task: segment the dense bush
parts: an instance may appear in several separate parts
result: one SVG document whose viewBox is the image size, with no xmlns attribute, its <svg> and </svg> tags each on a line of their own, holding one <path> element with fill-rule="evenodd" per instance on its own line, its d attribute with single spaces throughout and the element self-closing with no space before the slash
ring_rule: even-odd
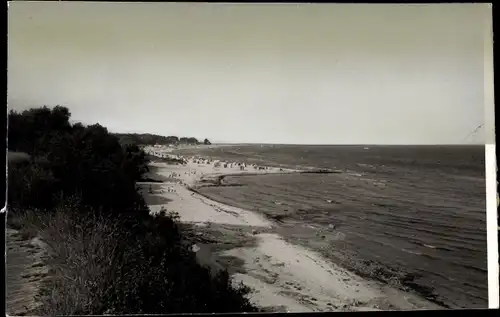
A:
<svg viewBox="0 0 500 317">
<path fill-rule="evenodd" d="M 107 129 L 97 124 L 86 127 L 80 124 L 74 125 L 69 124 L 70 113 L 67 108 L 61 107 L 49 108 L 45 107 L 27 110 L 21 113 L 10 111 L 8 142 L 9 150 L 25 152 L 32 156 L 30 167 L 13 166 L 10 170 L 9 185 L 10 191 L 9 200 L 11 204 L 22 207 L 35 207 L 48 210 L 54 207 L 54 196 L 80 194 L 84 204 L 93 207 L 97 210 L 113 211 L 111 210 L 131 211 L 144 210 L 144 205 L 135 189 L 135 183 L 146 169 L 145 154 L 136 146 L 131 145 L 122 148 L 117 138 L 110 134 Z M 30 181 L 19 187 L 19 179 L 34 174 L 43 176 L 38 187 Z M 50 193 L 45 200 L 18 199 L 27 195 L 35 195 L 38 192 Z"/>
<path fill-rule="evenodd" d="M 69 123 L 70 113 L 66 107 L 45 107 L 27 110 L 20 113 L 11 110 L 9 117 L 9 151 L 29 153 L 29 158 L 9 165 L 8 188 L 9 217 L 17 217 L 18 228 L 37 232 L 49 246 L 51 251 L 48 263 L 55 272 L 47 287 L 51 292 L 46 297 L 41 313 L 52 314 L 155 313 L 194 312 L 230 312 L 255 311 L 246 298 L 247 288 L 232 286 L 227 272 L 213 273 L 198 264 L 188 242 L 184 240 L 174 218 L 168 215 L 151 216 L 142 196 L 136 191 L 135 184 L 147 170 L 147 159 L 143 151 L 133 143 L 124 144 L 98 124 L 87 126 Z"/>
</svg>

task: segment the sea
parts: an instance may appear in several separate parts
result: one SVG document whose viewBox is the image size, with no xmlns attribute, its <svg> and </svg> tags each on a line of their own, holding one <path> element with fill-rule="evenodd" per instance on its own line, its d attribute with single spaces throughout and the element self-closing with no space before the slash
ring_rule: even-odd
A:
<svg viewBox="0 0 500 317">
<path fill-rule="evenodd" d="M 365 277 L 377 280 L 409 291 L 416 292 L 434 302 L 449 308 L 486 308 L 488 304 L 486 221 L 485 165 L 484 146 L 386 146 L 358 145 L 346 146 L 253 144 L 182 150 L 183 155 L 198 155 L 217 159 L 269 166 L 307 169 L 311 168 L 339 170 L 335 173 L 227 176 L 224 180 L 225 186 L 200 188 L 201 193 L 215 200 L 257 212 L 280 221 L 280 232 L 287 240 L 313 249 L 332 261 Z"/>
</svg>

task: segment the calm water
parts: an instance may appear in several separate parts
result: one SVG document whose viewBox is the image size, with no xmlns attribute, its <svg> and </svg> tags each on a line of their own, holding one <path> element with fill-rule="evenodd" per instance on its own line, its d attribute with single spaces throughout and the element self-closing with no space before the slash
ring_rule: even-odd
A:
<svg viewBox="0 0 500 317">
<path fill-rule="evenodd" d="M 336 262 L 367 276 L 402 285 L 448 307 L 487 308 L 487 263 L 484 146 L 330 146 L 252 145 L 185 151 L 182 154 L 197 154 L 222 159 L 267 165 L 280 165 L 288 167 L 311 167 L 341 169 L 344 173 L 336 174 L 268 175 L 226 177 L 226 183 L 241 185 L 232 187 L 207 187 L 200 191 L 219 201 L 263 213 L 269 216 L 283 215 L 282 234 L 295 242 L 311 247 Z"/>
</svg>

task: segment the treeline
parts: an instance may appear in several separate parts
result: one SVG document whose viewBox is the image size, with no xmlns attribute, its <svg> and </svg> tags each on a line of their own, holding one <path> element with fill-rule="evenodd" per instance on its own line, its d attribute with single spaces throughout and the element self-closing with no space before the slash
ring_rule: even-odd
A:
<svg viewBox="0 0 500 317">
<path fill-rule="evenodd" d="M 104 212 L 119 209 L 123 212 L 133 211 L 147 213 L 142 197 L 135 189 L 135 182 L 147 169 L 144 153 L 137 146 L 132 144 L 122 147 L 114 136 L 108 133 L 107 129 L 98 124 L 86 126 L 78 123 L 73 125 L 69 122 L 70 114 L 67 108 L 58 106 L 52 109 L 45 107 L 27 110 L 20 113 L 11 110 L 8 120 L 8 151 L 28 153 L 32 158 L 28 163 L 11 166 L 8 197 L 12 207 L 35 208 L 49 210 L 55 207 L 61 194 L 66 197 L 77 195 L 85 205 Z"/>
<path fill-rule="evenodd" d="M 210 140 L 206 139 L 201 143 L 196 138 L 192 137 L 186 137 L 168 136 L 164 136 L 152 134 L 118 133 L 113 134 L 119 138 L 121 144 L 127 144 L 150 145 L 156 145 L 154 144 L 163 145 L 189 145 L 210 144 Z"/>
<path fill-rule="evenodd" d="M 8 168 L 8 224 L 24 232 L 30 232 L 41 237 L 51 249 L 46 262 L 53 271 L 45 289 L 50 291 L 39 310 L 32 314 L 45 315 L 124 313 L 239 312 L 257 310 L 246 300 L 247 288 L 233 286 L 227 272 L 213 272 L 199 265 L 173 214 L 165 213 L 153 217 L 136 187 L 136 182 L 148 169 L 144 152 L 134 143 L 121 144 L 119 138 L 98 124 L 85 126 L 79 123 L 70 124 L 70 111 L 64 107 L 30 109 L 22 112 L 10 111 L 8 119 L 8 152 L 22 152 L 28 155 L 12 156 Z"/>
</svg>

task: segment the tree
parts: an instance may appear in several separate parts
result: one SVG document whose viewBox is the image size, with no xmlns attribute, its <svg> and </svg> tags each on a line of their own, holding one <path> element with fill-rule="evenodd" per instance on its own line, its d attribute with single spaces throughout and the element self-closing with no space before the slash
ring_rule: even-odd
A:
<svg viewBox="0 0 500 317">
<path fill-rule="evenodd" d="M 69 303 L 80 305 L 76 310 L 77 314 L 103 314 L 106 310 L 116 313 L 138 313 L 221 312 L 256 311 L 246 297 L 247 289 L 234 286 L 227 272 L 222 272 L 213 276 L 210 270 L 200 265 L 173 217 L 169 215 L 151 215 L 145 201 L 135 187 L 135 183 L 146 170 L 146 156 L 137 144 L 124 144 L 104 127 L 98 124 L 87 126 L 69 123 L 69 109 L 62 107 L 49 108 L 45 107 L 26 110 L 20 113 L 13 111 L 9 114 L 9 148 L 26 151 L 25 157 L 12 157 L 9 166 L 9 206 L 14 206 L 18 210 L 34 210 L 38 213 L 52 213 L 46 221 L 35 224 L 53 244 L 64 244 L 65 248 L 51 255 L 53 262 L 68 259 L 69 252 L 76 252 L 70 257 L 71 265 L 64 268 L 63 277 L 76 267 L 89 268 L 75 283 L 85 287 L 86 294 L 79 298 L 69 298 Z M 75 309 L 67 306 L 68 297 L 55 295 L 52 301 L 46 301 L 45 308 L 59 310 L 54 313 L 36 313 L 36 315 L 64 315 L 64 309 Z M 73 283 L 61 283 L 51 279 L 48 288 L 59 294 L 75 294 Z M 148 142 L 158 142 L 166 137 L 151 135 L 145 135 Z M 91 234 L 89 239 L 74 235 L 75 230 Z M 97 258 L 87 250 L 109 250 L 110 252 L 97 252 Z M 184 142 L 199 142 L 194 138 L 184 138 Z M 67 221 L 57 221 L 60 212 Z M 32 221 L 34 217 L 25 217 L 23 221 Z M 110 265 L 103 264 L 112 258 Z"/>
<path fill-rule="evenodd" d="M 205 144 L 203 145 L 211 145 L 211 143 L 206 137 L 203 143 Z"/>
<path fill-rule="evenodd" d="M 77 123 L 73 125 L 69 122 L 70 114 L 68 108 L 57 106 L 52 109 L 46 107 L 29 109 L 20 113 L 11 110 L 9 117 L 9 148 L 14 151 L 25 152 L 33 157 L 33 164 L 29 168 L 13 167 L 10 175 L 9 198 L 11 202 L 28 207 L 33 207 L 51 210 L 56 202 L 52 196 L 68 196 L 76 194 L 80 195 L 84 204 L 97 209 L 107 210 L 120 208 L 124 210 L 134 209 L 140 199 L 135 189 L 135 183 L 147 169 L 145 159 L 145 153 L 135 145 L 121 147 L 117 137 L 109 133 L 106 128 L 98 124 L 87 126 Z M 28 182 L 24 183 L 15 180 L 20 177 Z"/>
<path fill-rule="evenodd" d="M 179 142 L 179 138 L 176 136 L 169 136 L 167 137 L 166 138 L 167 144 L 178 144 Z"/>
</svg>

